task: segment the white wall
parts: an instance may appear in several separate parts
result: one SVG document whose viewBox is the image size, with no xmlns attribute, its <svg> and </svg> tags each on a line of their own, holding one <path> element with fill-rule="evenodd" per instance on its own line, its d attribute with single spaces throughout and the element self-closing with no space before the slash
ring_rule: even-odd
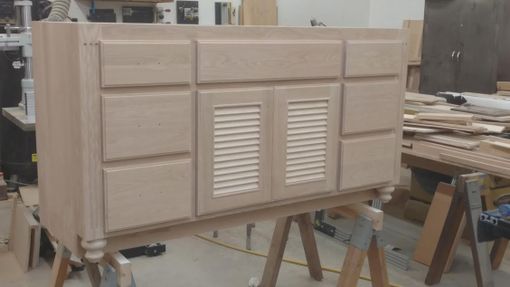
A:
<svg viewBox="0 0 510 287">
<path fill-rule="evenodd" d="M 401 28 L 402 26 L 403 20 L 423 20 L 425 0 L 371 0 L 370 5 L 369 27 Z"/>
<path fill-rule="evenodd" d="M 310 19 L 313 17 L 329 26 L 360 27 L 367 27 L 369 22 L 370 0 L 278 0 L 278 13 L 279 25 L 286 26 L 310 26 Z"/>
</svg>

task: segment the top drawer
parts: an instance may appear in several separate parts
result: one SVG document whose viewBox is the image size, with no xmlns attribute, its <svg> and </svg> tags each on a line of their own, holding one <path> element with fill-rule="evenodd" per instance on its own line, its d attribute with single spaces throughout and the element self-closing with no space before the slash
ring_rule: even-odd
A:
<svg viewBox="0 0 510 287">
<path fill-rule="evenodd" d="M 343 57 L 342 48 L 342 41 L 296 41 L 292 40 L 280 41 L 255 40 L 253 41 L 240 40 L 236 41 L 198 41 L 198 83 L 230 82 L 240 82 L 305 79 L 336 78 L 340 77 Z"/>
<path fill-rule="evenodd" d="M 345 77 L 385 76 L 398 75 L 401 73 L 402 66 L 403 43 L 398 41 L 348 41 L 346 45 Z"/>
<path fill-rule="evenodd" d="M 178 84 L 188 84 L 191 79 L 191 45 L 190 41 L 145 41 L 141 42 L 131 41 L 101 41 L 101 79 L 102 87 L 133 86 L 165 85 Z"/>
</svg>

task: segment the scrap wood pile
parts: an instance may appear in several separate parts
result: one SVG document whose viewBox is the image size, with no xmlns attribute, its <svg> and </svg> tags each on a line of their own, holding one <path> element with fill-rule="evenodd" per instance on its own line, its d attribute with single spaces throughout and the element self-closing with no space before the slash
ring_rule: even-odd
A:
<svg viewBox="0 0 510 287">
<path fill-rule="evenodd" d="M 473 98 L 470 103 L 479 101 L 484 102 L 491 102 L 499 108 L 468 104 L 458 105 L 447 103 L 445 98 L 428 95 L 412 93 L 406 93 L 404 115 L 404 138 L 429 142 L 467 150 L 473 150 L 510 159 L 510 139 L 507 139 L 510 131 L 510 109 L 506 105 L 510 105 L 510 98 L 506 97 L 466 93 L 466 97 Z"/>
</svg>

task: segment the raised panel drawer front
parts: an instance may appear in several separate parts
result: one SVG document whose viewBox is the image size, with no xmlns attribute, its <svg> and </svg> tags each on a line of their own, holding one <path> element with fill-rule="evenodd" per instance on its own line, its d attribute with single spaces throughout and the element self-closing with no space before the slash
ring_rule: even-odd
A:
<svg viewBox="0 0 510 287">
<path fill-rule="evenodd" d="M 147 41 L 140 42 L 130 41 L 101 41 L 101 77 L 102 87 L 131 86 L 165 85 L 176 84 L 186 84 L 190 82 L 191 76 L 191 45 L 190 41 Z"/>
<path fill-rule="evenodd" d="M 199 105 L 198 124 L 198 215 L 246 206 L 270 201 L 271 151 L 271 135 L 273 89 L 259 88 L 244 89 L 209 91 L 198 91 L 198 98 Z"/>
<path fill-rule="evenodd" d="M 380 82 L 362 82 L 348 83 L 344 84 L 344 89 L 342 105 L 342 114 L 341 129 L 343 135 L 357 133 L 395 129 L 399 124 L 401 93 L 402 93 L 399 81 L 382 81 Z"/>
<path fill-rule="evenodd" d="M 270 41 L 265 40 L 247 41 L 198 41 L 198 83 L 259 81 L 301 79 L 336 78 L 340 77 L 343 57 L 341 41 L 278 41 L 274 40 Z"/>
<path fill-rule="evenodd" d="M 395 171 L 396 149 L 396 139 L 394 134 L 379 136 L 372 136 L 363 138 L 344 140 L 341 141 L 340 155 L 340 169 L 339 190 L 343 190 L 362 187 L 389 182 L 393 180 Z"/>
<path fill-rule="evenodd" d="M 348 41 L 346 45 L 345 77 L 379 76 L 399 75 L 401 73 L 402 65 L 403 43 L 399 41 Z"/>
<path fill-rule="evenodd" d="M 105 211 L 105 220 L 106 232 L 110 232 L 184 219 L 191 217 L 192 209 L 191 166 L 190 160 L 181 160 L 177 161 L 156 163 L 152 164 L 104 169 Z"/>
<path fill-rule="evenodd" d="M 121 96 L 113 95 L 103 96 L 103 125 L 104 161 L 160 155 L 190 152 L 191 146 L 191 99 L 190 92 L 177 92 L 165 94 L 141 94 Z"/>
<path fill-rule="evenodd" d="M 272 194 L 274 199 L 282 199 L 296 197 L 304 195 L 335 191 L 336 185 L 338 137 L 338 122 L 340 90 L 339 84 L 324 84 L 322 85 L 276 87 L 275 92 L 276 101 L 275 124 L 273 150 L 273 189 Z"/>
</svg>

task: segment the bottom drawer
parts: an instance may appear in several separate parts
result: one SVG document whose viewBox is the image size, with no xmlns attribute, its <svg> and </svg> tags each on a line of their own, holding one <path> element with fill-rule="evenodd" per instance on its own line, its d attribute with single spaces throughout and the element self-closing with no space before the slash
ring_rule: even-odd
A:
<svg viewBox="0 0 510 287">
<path fill-rule="evenodd" d="M 191 217 L 192 209 L 191 166 L 190 160 L 180 160 L 182 161 L 162 162 L 144 165 L 135 165 L 126 167 L 104 168 L 105 213 L 105 224 L 106 232 L 116 231 L 182 219 Z"/>
<path fill-rule="evenodd" d="M 362 187 L 389 182 L 393 180 L 396 166 L 396 140 L 395 135 L 385 135 L 383 136 L 377 136 L 345 140 L 342 140 L 340 144 L 340 173 L 339 190 L 344 190 L 353 188 Z"/>
</svg>

